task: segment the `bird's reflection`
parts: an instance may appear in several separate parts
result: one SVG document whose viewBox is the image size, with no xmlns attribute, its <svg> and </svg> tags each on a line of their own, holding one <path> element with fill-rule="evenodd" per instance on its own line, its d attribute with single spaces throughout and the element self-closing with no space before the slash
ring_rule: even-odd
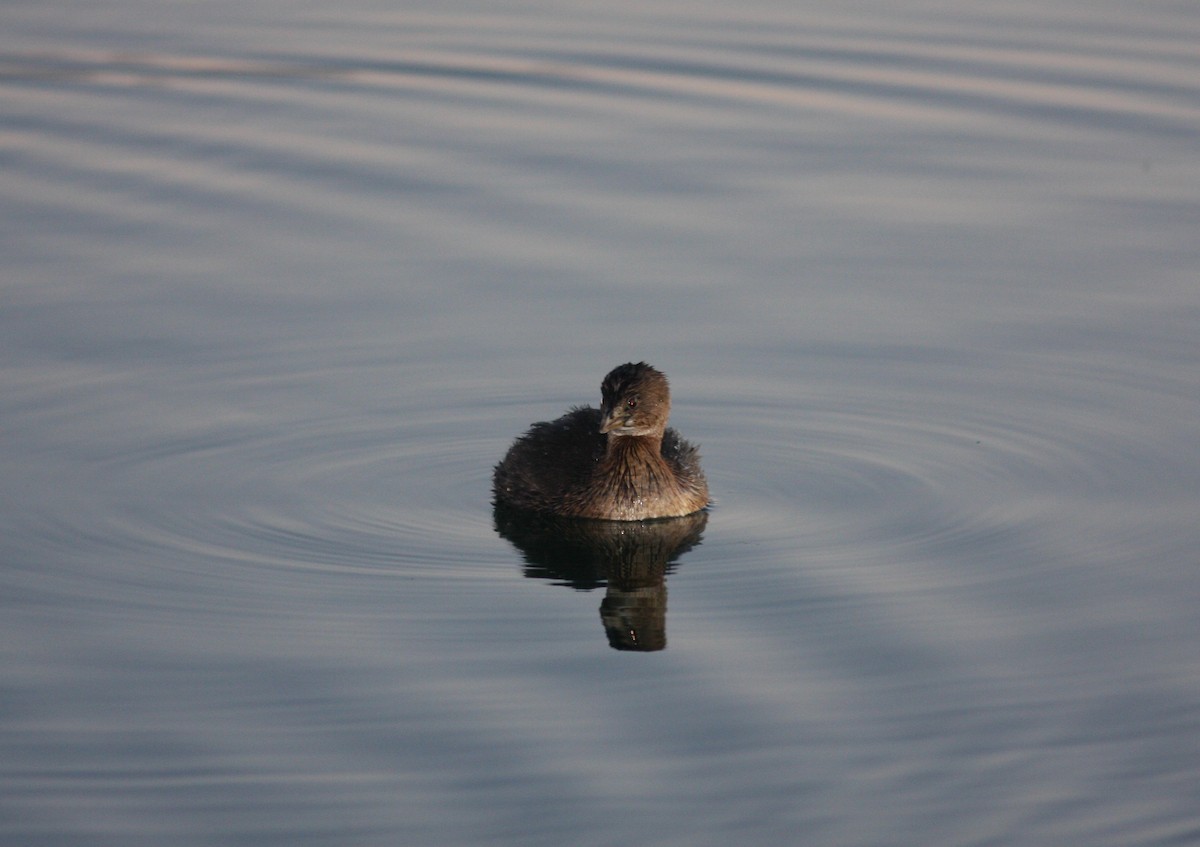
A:
<svg viewBox="0 0 1200 847">
<path fill-rule="evenodd" d="M 666 573 L 681 555 L 699 543 L 708 517 L 703 511 L 683 517 L 649 521 L 607 521 L 572 519 L 533 515 L 497 506 L 494 512 L 495 529 L 524 555 L 526 576 L 585 590 L 606 586 L 606 594 L 600 605 L 600 616 L 610 644 L 614 649 L 648 652 L 662 650 L 666 645 Z"/>
</svg>

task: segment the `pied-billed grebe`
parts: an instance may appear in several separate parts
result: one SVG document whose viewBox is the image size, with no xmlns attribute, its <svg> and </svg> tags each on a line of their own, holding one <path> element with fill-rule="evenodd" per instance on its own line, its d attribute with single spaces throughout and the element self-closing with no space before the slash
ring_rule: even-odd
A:
<svg viewBox="0 0 1200 847">
<path fill-rule="evenodd" d="M 529 511 L 564 516 L 626 521 L 683 516 L 705 508 L 709 493 L 697 450 L 666 425 L 671 410 L 667 377 L 644 362 L 618 366 L 603 379 L 601 408 L 577 407 L 555 421 L 536 423 L 515 442 L 494 471 L 494 492 L 497 503 Z"/>
</svg>

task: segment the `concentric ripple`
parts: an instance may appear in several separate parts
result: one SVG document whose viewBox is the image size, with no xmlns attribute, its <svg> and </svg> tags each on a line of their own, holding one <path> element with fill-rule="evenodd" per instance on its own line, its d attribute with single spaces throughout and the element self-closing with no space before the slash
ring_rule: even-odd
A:
<svg viewBox="0 0 1200 847">
<path fill-rule="evenodd" d="M 701 390 L 679 400 L 674 420 L 686 436 L 700 443 L 714 498 L 704 555 L 735 555 L 742 571 L 800 550 L 811 567 L 906 555 L 981 555 L 1027 545 L 1077 544 L 1084 529 L 1098 546 L 1121 539 L 1120 522 L 1080 526 L 1081 503 L 1106 516 L 1108 502 L 1142 488 L 1164 500 L 1164 521 L 1177 514 L 1172 489 L 1182 498 L 1195 480 L 1169 460 L 1184 432 L 1160 426 L 1150 432 L 1133 410 L 1096 411 L 1124 396 L 1114 374 L 1061 371 L 1040 374 L 1031 360 L 982 357 L 936 368 L 883 362 L 856 376 L 818 361 L 801 382 L 765 374 L 728 380 L 692 380 Z M 395 408 L 266 424 L 227 414 L 189 419 L 183 433 L 145 423 L 101 450 L 75 495 L 77 505 L 43 528 L 46 547 L 70 549 L 84 535 L 121 551 L 151 553 L 162 561 L 224 560 L 248 567 L 316 572 L 477 579 L 494 575 L 498 550 L 490 513 L 490 469 L 520 427 L 496 434 L 496 420 L 517 421 L 527 408 L 540 408 L 529 385 L 517 396 L 497 397 L 497 390 L 476 383 L 425 409 Z M 1157 392 L 1157 407 L 1179 406 L 1181 426 L 1191 401 L 1172 385 L 1152 386 L 1149 374 L 1132 375 L 1142 392 Z M 195 392 L 222 391 L 225 377 L 214 373 L 191 387 Z M 42 420 L 49 431 L 76 426 L 74 414 L 60 421 Z M 121 406 L 108 407 L 111 433 L 121 430 Z M 984 391 L 946 391 L 956 380 L 990 388 Z"/>
<path fill-rule="evenodd" d="M 1194 470 L 1171 460 L 1187 441 L 1187 416 L 1195 401 L 1179 386 L 1148 373 L 1121 373 L 1058 363 L 1048 371 L 1040 359 L 1019 354 L 971 356 L 962 351 L 954 362 L 939 366 L 880 360 L 861 373 L 826 376 L 818 359 L 806 378 L 795 382 L 756 376 L 719 383 L 683 413 L 694 420 L 736 420 L 736 436 L 721 428 L 698 435 L 717 499 L 709 536 L 720 528 L 727 542 L 755 542 L 751 555 L 771 557 L 788 550 L 802 550 L 807 565 L 857 563 L 899 556 L 979 557 L 1009 555 L 1036 545 L 1043 551 L 1093 545 L 1099 550 L 1130 538 L 1109 506 L 1136 491 L 1145 491 L 1145 511 L 1173 524 L 1197 482 Z M 1135 385 L 1158 410 L 1178 409 L 1173 422 L 1144 420 L 1122 398 Z"/>
<path fill-rule="evenodd" d="M 190 552 L 241 558 L 268 566 L 411 575 L 415 570 L 471 578 L 480 577 L 480 557 L 492 533 L 486 512 L 488 439 L 449 427 L 437 420 L 399 432 L 393 423 L 380 419 L 377 427 L 364 427 L 361 421 L 335 420 L 315 424 L 302 433 L 287 433 L 204 457 L 205 464 L 218 466 L 217 479 L 201 497 L 198 510 L 157 512 L 144 515 L 146 536 L 164 547 L 177 546 Z M 187 473 L 194 460 L 184 455 L 132 470 L 135 476 L 175 477 Z"/>
</svg>

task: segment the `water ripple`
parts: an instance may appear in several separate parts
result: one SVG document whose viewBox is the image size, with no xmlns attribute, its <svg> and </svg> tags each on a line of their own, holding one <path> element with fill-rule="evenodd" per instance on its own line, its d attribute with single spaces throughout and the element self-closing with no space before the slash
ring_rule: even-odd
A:
<svg viewBox="0 0 1200 847">
<path fill-rule="evenodd" d="M 798 37 L 775 46 L 761 37 L 739 49 L 736 40 L 667 46 L 644 52 L 551 49 L 534 43 L 500 52 L 399 49 L 392 54 L 353 59 L 312 55 L 236 57 L 85 50 L 15 53 L 0 57 L 0 85 L 84 85 L 115 89 L 154 86 L 200 91 L 221 91 L 227 96 L 262 97 L 261 85 L 322 82 L 371 90 L 452 92 L 503 87 L 532 94 L 543 89 L 620 96 L 622 109 L 642 98 L 681 101 L 691 98 L 735 104 L 814 109 L 926 120 L 973 116 L 1017 117 L 1052 123 L 1117 128 L 1179 136 L 1195 133 L 1200 117 L 1195 81 L 1200 55 L 1185 35 L 1165 54 L 1161 39 L 1147 45 L 1141 54 L 1106 54 L 1101 50 L 1071 55 L 1037 45 L 919 42 L 906 38 Z"/>
<path fill-rule="evenodd" d="M 864 387 L 847 382 L 844 391 L 819 385 L 747 380 L 720 383 L 687 412 L 694 420 L 737 420 L 737 436 L 700 434 L 717 502 L 709 542 L 722 530 L 734 539 L 759 543 L 760 554 L 769 557 L 789 548 L 803 548 L 808 563 L 862 561 L 866 548 L 881 559 L 897 556 L 982 556 L 1040 545 L 1046 550 L 1078 545 L 1089 537 L 1098 549 L 1113 544 L 1115 528 L 1104 521 L 1109 505 L 1139 492 L 1148 514 L 1161 506 L 1161 520 L 1174 521 L 1196 485 L 1194 470 L 1171 459 L 1186 440 L 1186 420 L 1195 404 L 1170 378 L 1097 372 L 1089 366 L 1045 372 L 1034 357 L 1013 356 L 971 360 L 964 356 L 947 365 L 885 366 L 895 377 L 857 397 Z M 1134 383 L 1159 410 L 1177 406 L 1179 427 L 1164 427 L 1161 419 L 1144 420 L 1122 399 Z M 1078 523 L 1090 508 L 1097 520 Z M 973 384 L 973 390 L 952 388 L 959 381 Z"/>
<path fill-rule="evenodd" d="M 1195 231 L 1200 117 L 1200 20 L 1187 4 L 830 4 L 529 4 L 502 10 L 365 6 L 119 3 L 6 5 L 0 69 L 4 300 L 0 315 L 0 587 L 8 754 L 0 778 L 23 802 L 5 832 L 29 842 L 163 834 L 243 844 L 306 842 L 335 831 L 364 842 L 562 844 L 592 832 L 611 841 L 780 844 L 802 831 L 816 844 L 1024 842 L 1123 845 L 1195 833 L 1195 707 L 1196 420 L 1200 420 Z M 524 426 L 595 398 L 603 371 L 628 357 L 646 358 L 672 375 L 675 426 L 700 445 L 716 504 L 663 579 L 592 597 L 545 583 L 599 588 L 606 567 L 559 567 L 493 529 L 488 475 Z M 629 662 L 605 644 L 638 602 L 670 631 L 670 650 Z"/>
</svg>

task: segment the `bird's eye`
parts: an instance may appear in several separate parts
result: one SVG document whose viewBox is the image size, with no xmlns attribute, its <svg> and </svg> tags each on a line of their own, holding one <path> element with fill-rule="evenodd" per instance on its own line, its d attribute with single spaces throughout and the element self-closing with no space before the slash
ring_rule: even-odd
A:
<svg viewBox="0 0 1200 847">
<path fill-rule="evenodd" d="M 626 406 L 630 409 L 635 409 L 638 403 L 637 398 L 628 398 L 626 402 Z"/>
</svg>

